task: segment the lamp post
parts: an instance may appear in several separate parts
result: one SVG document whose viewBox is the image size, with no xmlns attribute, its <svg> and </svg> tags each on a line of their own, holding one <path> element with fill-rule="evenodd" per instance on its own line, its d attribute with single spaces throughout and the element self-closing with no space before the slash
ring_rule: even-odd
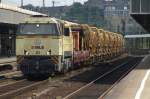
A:
<svg viewBox="0 0 150 99">
<path fill-rule="evenodd" d="M 23 0 L 21 0 L 21 7 L 23 7 L 23 2 L 24 4 Z"/>
<path fill-rule="evenodd" d="M 43 0 L 43 9 L 45 6 L 45 0 Z"/>
</svg>

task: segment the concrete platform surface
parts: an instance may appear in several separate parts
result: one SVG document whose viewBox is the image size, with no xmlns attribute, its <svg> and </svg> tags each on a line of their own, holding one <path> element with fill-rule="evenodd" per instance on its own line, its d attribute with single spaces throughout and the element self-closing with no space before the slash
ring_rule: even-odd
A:
<svg viewBox="0 0 150 99">
<path fill-rule="evenodd" d="M 148 56 L 145 56 L 139 65 L 131 72 L 122 80 L 120 81 L 118 85 L 113 88 L 108 94 L 108 95 L 105 96 L 104 99 L 150 99 L 150 55 L 146 55 Z"/>
<path fill-rule="evenodd" d="M 6 57 L 4 58 L 0 58 L 0 64 L 2 64 L 12 62 L 16 62 L 16 57 Z"/>
</svg>

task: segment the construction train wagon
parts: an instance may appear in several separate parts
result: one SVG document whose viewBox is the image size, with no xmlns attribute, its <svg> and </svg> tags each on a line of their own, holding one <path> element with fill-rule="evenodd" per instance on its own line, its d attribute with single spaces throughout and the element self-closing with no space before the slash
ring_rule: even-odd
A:
<svg viewBox="0 0 150 99">
<path fill-rule="evenodd" d="M 24 22 L 20 23 L 16 39 L 16 48 L 17 62 L 19 67 L 25 76 L 30 77 L 47 76 L 47 77 L 57 72 L 62 72 L 64 73 L 71 69 L 73 69 L 82 64 L 90 64 L 98 62 L 102 62 L 110 60 L 122 54 L 123 53 L 124 39 L 122 35 L 103 30 L 103 29 L 95 27 L 90 27 L 90 26 L 86 24 L 82 24 L 74 23 L 49 17 L 33 16 L 33 17 L 26 19 Z"/>
</svg>

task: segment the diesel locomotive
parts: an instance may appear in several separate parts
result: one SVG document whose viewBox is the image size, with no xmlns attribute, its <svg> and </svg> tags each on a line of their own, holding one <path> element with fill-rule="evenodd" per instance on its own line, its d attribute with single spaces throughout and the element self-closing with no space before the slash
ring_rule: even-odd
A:
<svg viewBox="0 0 150 99">
<path fill-rule="evenodd" d="M 54 18 L 43 16 L 33 16 L 20 23 L 19 25 L 18 32 L 16 38 L 16 53 L 18 66 L 25 76 L 29 77 L 40 76 L 49 76 L 57 72 L 62 72 L 64 73 L 71 69 L 73 69 L 82 64 L 92 64 L 98 62 L 102 62 L 113 59 L 113 58 L 118 56 L 122 54 L 123 53 L 124 43 L 124 39 L 122 35 L 120 34 L 110 32 L 96 27 L 92 27 L 86 24 L 80 24 Z"/>
</svg>

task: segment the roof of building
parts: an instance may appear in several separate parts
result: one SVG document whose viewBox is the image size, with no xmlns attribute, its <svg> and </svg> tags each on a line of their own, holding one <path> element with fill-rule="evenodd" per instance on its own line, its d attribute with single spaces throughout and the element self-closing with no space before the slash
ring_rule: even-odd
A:
<svg viewBox="0 0 150 99">
<path fill-rule="evenodd" d="M 19 12 L 24 14 L 33 15 L 44 15 L 47 16 L 44 14 L 36 12 L 23 9 L 19 7 L 5 4 L 1 3 L 0 4 L 0 9 L 12 10 L 13 11 Z"/>
<path fill-rule="evenodd" d="M 125 38 L 150 38 L 150 34 L 138 34 L 136 35 L 125 35 Z"/>
</svg>

